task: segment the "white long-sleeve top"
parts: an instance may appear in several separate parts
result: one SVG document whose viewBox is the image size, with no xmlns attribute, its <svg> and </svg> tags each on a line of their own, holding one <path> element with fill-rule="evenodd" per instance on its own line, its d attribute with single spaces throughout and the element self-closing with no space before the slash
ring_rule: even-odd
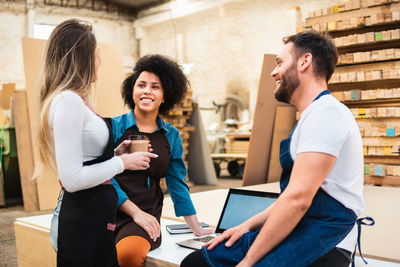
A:
<svg viewBox="0 0 400 267">
<path fill-rule="evenodd" d="M 108 143 L 109 131 L 103 119 L 98 116 L 87 107 L 80 96 L 70 90 L 66 90 L 55 96 L 51 103 L 49 111 L 49 123 L 54 139 L 54 150 L 59 179 L 66 191 L 73 192 L 94 187 L 110 179 L 124 170 L 124 165 L 122 161 L 119 157 L 115 156 L 106 161 L 88 166 L 83 166 L 83 162 L 89 161 L 95 159 L 103 154 L 104 149 Z"/>
</svg>

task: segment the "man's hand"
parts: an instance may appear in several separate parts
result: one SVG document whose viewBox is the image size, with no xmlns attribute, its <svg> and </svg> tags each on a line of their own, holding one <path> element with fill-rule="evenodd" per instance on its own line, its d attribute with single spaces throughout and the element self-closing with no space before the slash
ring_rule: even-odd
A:
<svg viewBox="0 0 400 267">
<path fill-rule="evenodd" d="M 211 250 L 219 244 L 225 240 L 228 240 L 225 244 L 226 247 L 230 247 L 246 233 L 250 231 L 250 228 L 246 222 L 225 231 L 222 234 L 211 240 L 202 246 L 208 246 L 207 250 Z"/>
</svg>

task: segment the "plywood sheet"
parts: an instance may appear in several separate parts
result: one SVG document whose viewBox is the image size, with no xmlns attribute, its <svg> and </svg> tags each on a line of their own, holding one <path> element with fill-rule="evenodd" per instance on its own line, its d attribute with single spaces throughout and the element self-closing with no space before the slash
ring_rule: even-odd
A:
<svg viewBox="0 0 400 267">
<path fill-rule="evenodd" d="M 27 102 L 29 117 L 30 133 L 32 148 L 30 157 L 33 159 L 34 155 L 33 151 L 36 149 L 36 141 L 39 118 L 39 90 L 37 90 L 37 80 L 40 72 L 45 49 L 46 41 L 42 40 L 23 37 L 22 42 L 24 64 L 25 80 L 26 86 Z M 36 182 L 37 186 L 37 200 L 40 210 L 47 210 L 55 207 L 60 186 L 57 180 L 57 175 L 49 171 L 45 171 L 42 176 L 38 178 Z M 24 170 L 27 177 L 32 177 L 33 172 L 33 168 Z"/>
<path fill-rule="evenodd" d="M 1 107 L 4 109 L 10 109 L 10 103 L 11 97 L 13 93 L 16 88 L 16 84 L 14 83 L 9 83 L 5 84 L 2 84 L 1 99 Z"/>
<path fill-rule="evenodd" d="M 290 134 L 296 122 L 296 109 L 294 106 L 290 105 L 279 104 L 276 110 L 276 114 L 274 122 L 272 143 L 270 161 L 267 179 L 267 182 L 272 182 L 279 181 L 281 174 L 282 170 L 279 159 L 280 145 L 281 140 L 287 138 Z"/>
<path fill-rule="evenodd" d="M 197 131 L 192 132 L 189 139 L 189 144 L 190 150 L 188 156 L 188 171 L 189 177 L 194 183 L 198 184 L 202 184 L 215 185 L 217 181 L 215 172 L 212 160 L 211 155 L 207 142 L 199 108 L 197 104 L 193 104 L 193 110 L 189 122 Z"/>
<path fill-rule="evenodd" d="M 123 62 L 122 50 L 120 46 L 116 44 L 112 44 L 100 43 L 99 45 L 101 53 L 102 63 L 98 75 L 98 80 L 95 84 L 94 88 L 95 102 L 96 100 L 95 106 L 96 112 L 102 116 L 109 117 L 120 115 L 129 112 L 129 109 L 124 106 L 120 91 L 121 85 L 125 77 Z"/>
<path fill-rule="evenodd" d="M 101 52 L 102 62 L 98 75 L 98 80 L 94 86 L 95 106 L 96 112 L 104 117 L 122 114 L 128 111 L 123 105 L 120 92 L 120 87 L 124 77 L 122 53 L 121 48 L 115 44 L 99 44 Z M 23 37 L 22 42 L 27 95 L 30 125 L 33 148 L 35 148 L 35 137 L 37 136 L 39 107 L 39 93 L 36 87 L 36 82 L 38 78 L 43 60 L 46 41 Z M 58 193 L 60 187 L 55 173 L 45 173 L 41 178 L 37 180 L 37 187 L 40 210 L 45 210 L 55 208 Z"/>
<path fill-rule="evenodd" d="M 249 145 L 248 156 L 245 167 L 243 179 L 243 185 L 251 185 L 265 183 L 267 178 L 270 160 L 270 155 L 275 114 L 275 110 L 278 102 L 274 99 L 274 91 L 276 87 L 275 83 L 271 77 L 270 74 L 275 67 L 275 55 L 265 54 L 261 73 L 257 99 L 254 115 L 252 131 Z"/>
<path fill-rule="evenodd" d="M 33 156 L 31 136 L 28 111 L 26 91 L 15 91 L 13 96 L 14 100 L 14 105 L 15 125 L 18 154 L 18 159 L 22 192 L 24 207 L 26 211 L 32 211 L 39 210 L 39 207 L 36 181 L 32 179 L 33 168 Z"/>
</svg>

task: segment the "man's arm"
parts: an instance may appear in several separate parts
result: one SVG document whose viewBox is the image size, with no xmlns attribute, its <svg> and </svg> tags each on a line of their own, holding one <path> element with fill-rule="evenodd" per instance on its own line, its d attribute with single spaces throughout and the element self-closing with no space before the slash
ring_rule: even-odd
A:
<svg viewBox="0 0 400 267">
<path fill-rule="evenodd" d="M 251 266 L 255 264 L 288 236 L 304 215 L 310 206 L 315 195 L 331 169 L 336 159 L 334 156 L 328 154 L 316 152 L 307 152 L 298 154 L 295 161 L 288 186 L 275 203 L 267 220 L 257 237 L 248 251 L 244 259 L 240 262 L 238 266 Z"/>
<path fill-rule="evenodd" d="M 255 215 L 241 224 L 235 227 L 229 229 L 225 231 L 220 235 L 202 246 L 207 246 L 207 250 L 211 250 L 220 243 L 225 240 L 229 240 L 224 244 L 228 247 L 234 244 L 237 240 L 241 238 L 242 235 L 252 230 L 256 230 L 262 227 L 270 213 L 272 208 L 276 204 L 274 203 L 263 211 Z"/>
</svg>

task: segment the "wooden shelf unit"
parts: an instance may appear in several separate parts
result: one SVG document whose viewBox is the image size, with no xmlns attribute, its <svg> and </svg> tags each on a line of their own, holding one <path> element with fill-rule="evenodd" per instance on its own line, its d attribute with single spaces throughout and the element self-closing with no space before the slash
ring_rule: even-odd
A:
<svg viewBox="0 0 400 267">
<path fill-rule="evenodd" d="M 369 184 L 379 185 L 388 186 L 399 186 L 400 182 L 400 177 L 396 176 L 382 176 L 384 177 L 377 176 L 365 175 L 364 178 L 364 183 Z"/>
<path fill-rule="evenodd" d="M 360 109 L 400 107 L 400 98 L 396 93 L 394 98 L 390 94 L 383 97 L 368 99 L 370 93 L 363 90 L 396 89 L 400 88 L 400 1 L 386 0 L 350 0 L 343 4 L 326 9 L 315 11 L 313 16 L 306 19 L 306 28 L 311 28 L 318 31 L 327 31 L 332 37 L 337 45 L 340 58 L 333 77 L 328 85 L 330 91 L 346 98 L 341 101 L 350 108 L 351 108 L 360 127 L 362 134 L 366 134 L 365 125 L 373 127 L 374 131 L 369 128 L 368 135 L 363 136 L 365 169 L 365 183 L 370 184 L 390 186 L 400 186 L 400 175 L 398 171 L 400 167 L 400 155 L 396 153 L 400 144 L 399 139 L 400 134 L 399 127 L 392 127 L 387 125 L 400 125 L 400 117 L 391 115 L 383 118 L 380 116 L 365 118 L 356 114 Z M 390 136 L 384 136 L 386 128 L 390 128 Z M 353 100 L 348 100 L 350 91 L 356 91 L 351 96 Z M 383 148 L 385 155 L 374 155 L 376 148 L 376 153 L 382 154 Z M 366 95 L 365 99 L 361 99 L 362 94 Z M 372 91 L 373 96 L 376 91 Z M 375 170 L 379 170 L 378 175 Z M 389 131 L 385 134 L 389 135 Z"/>
</svg>

